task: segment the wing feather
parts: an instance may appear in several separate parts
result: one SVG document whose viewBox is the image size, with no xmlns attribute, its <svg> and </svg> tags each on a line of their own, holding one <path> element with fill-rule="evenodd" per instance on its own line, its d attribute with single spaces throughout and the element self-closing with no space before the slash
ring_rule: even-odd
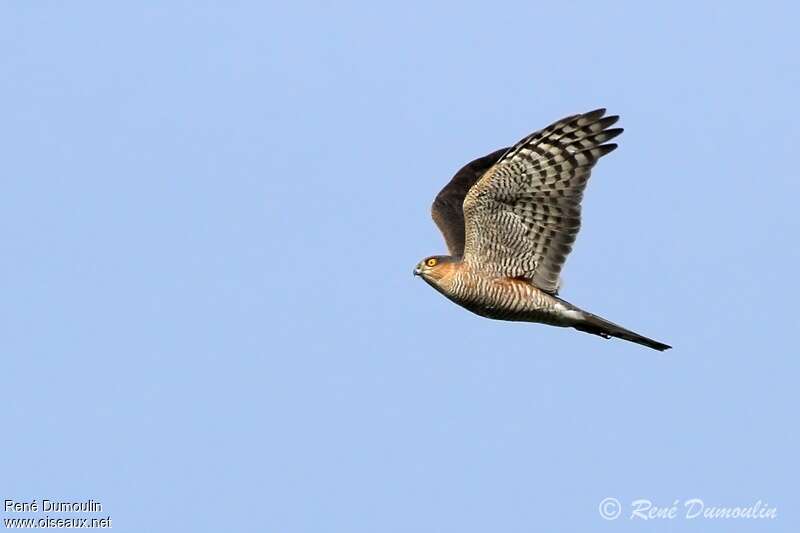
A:
<svg viewBox="0 0 800 533">
<path fill-rule="evenodd" d="M 465 220 L 464 257 L 472 266 L 499 276 L 526 278 L 544 291 L 557 293 L 560 273 L 580 228 L 581 216 L 580 202 L 592 169 L 599 158 L 615 149 L 617 144 L 604 144 L 623 132 L 622 128 L 609 128 L 618 121 L 618 116 L 605 116 L 605 109 L 598 109 L 584 114 L 567 117 L 521 140 L 498 159 L 469 190 L 464 200 L 463 211 Z"/>
<path fill-rule="evenodd" d="M 463 256 L 465 237 L 465 230 L 463 208 L 463 201 L 468 191 L 481 177 L 488 169 L 492 167 L 509 148 L 506 147 L 470 162 L 459 170 L 445 187 L 439 193 L 434 200 L 431 211 L 433 220 L 441 231 L 451 255 L 456 256 Z"/>
</svg>

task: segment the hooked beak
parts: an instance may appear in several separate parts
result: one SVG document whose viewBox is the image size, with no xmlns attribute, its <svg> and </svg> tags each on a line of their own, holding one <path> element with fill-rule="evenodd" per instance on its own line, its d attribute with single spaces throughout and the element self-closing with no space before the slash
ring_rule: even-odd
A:
<svg viewBox="0 0 800 533">
<path fill-rule="evenodd" d="M 414 276 L 420 276 L 421 274 L 421 270 L 419 265 L 417 265 L 414 270 L 413 273 Z"/>
</svg>

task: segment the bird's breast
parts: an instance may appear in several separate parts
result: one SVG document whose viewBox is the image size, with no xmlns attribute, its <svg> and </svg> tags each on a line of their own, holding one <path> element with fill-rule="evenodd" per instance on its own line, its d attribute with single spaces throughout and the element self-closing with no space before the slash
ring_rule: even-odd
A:
<svg viewBox="0 0 800 533">
<path fill-rule="evenodd" d="M 456 303 L 477 314 L 489 318 L 504 320 L 540 322 L 557 325 L 565 325 L 563 313 L 559 306 L 563 307 L 557 299 L 535 287 L 526 280 L 500 277 L 492 277 L 469 271 L 458 272 L 451 278 L 449 288 L 442 292 Z"/>
</svg>

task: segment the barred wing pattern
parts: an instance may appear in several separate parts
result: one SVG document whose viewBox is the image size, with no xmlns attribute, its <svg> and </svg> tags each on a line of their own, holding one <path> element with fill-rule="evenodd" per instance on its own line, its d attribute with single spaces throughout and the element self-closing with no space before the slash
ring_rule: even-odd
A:
<svg viewBox="0 0 800 533">
<path fill-rule="evenodd" d="M 617 144 L 602 144 L 622 133 L 622 128 L 608 128 L 618 120 L 618 116 L 604 117 L 605 108 L 583 114 L 567 117 L 525 138 L 514 146 L 471 187 L 464 200 L 465 238 L 464 261 L 472 267 L 497 276 L 527 279 L 543 291 L 555 294 L 558 289 L 559 275 L 580 228 L 580 203 L 592 168 L 599 158 L 616 148 Z"/>
</svg>

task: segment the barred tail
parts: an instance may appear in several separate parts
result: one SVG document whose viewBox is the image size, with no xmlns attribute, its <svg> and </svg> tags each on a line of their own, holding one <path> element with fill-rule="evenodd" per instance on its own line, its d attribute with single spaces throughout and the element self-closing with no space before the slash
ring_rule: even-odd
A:
<svg viewBox="0 0 800 533">
<path fill-rule="evenodd" d="M 664 344 L 631 331 L 600 317 L 581 310 L 583 317 L 582 321 L 572 326 L 577 330 L 597 335 L 606 338 L 614 337 L 640 344 L 659 351 L 663 351 L 671 348 L 671 346 Z"/>
</svg>

